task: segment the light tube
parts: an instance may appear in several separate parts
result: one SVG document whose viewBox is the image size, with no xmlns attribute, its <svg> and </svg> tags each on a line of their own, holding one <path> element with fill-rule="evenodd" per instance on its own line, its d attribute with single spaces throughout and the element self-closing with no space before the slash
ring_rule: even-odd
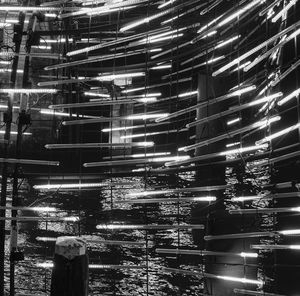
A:
<svg viewBox="0 0 300 296">
<path fill-rule="evenodd" d="M 243 60 L 247 58 L 253 54 L 261 49 L 266 47 L 267 45 L 280 37 L 285 34 L 289 32 L 298 26 L 299 26 L 300 22 L 299 20 L 298 22 L 283 30 L 277 34 L 270 38 L 264 42 L 263 42 L 257 46 L 239 57 L 228 63 L 222 67 L 218 70 L 212 73 L 212 76 L 216 76 L 222 73 L 233 66 L 240 63 Z"/>
<path fill-rule="evenodd" d="M 171 69 L 172 67 L 172 65 L 168 64 L 164 65 L 159 65 L 149 68 L 152 70 L 158 70 L 167 69 Z"/>
<path fill-rule="evenodd" d="M 253 295 L 256 296 L 285 296 L 281 294 L 270 293 L 262 291 L 256 291 L 241 289 L 236 289 L 236 288 L 233 290 L 235 294 Z"/>
<path fill-rule="evenodd" d="M 97 97 L 106 98 L 110 98 L 112 97 L 108 94 L 99 93 L 89 92 L 84 92 L 84 95 L 86 96 Z"/>
<path fill-rule="evenodd" d="M 58 17 L 58 15 L 53 13 L 45 13 L 45 17 L 54 18 Z"/>
<path fill-rule="evenodd" d="M 278 231 L 280 234 L 285 235 L 300 235 L 300 229 L 293 229 L 291 230 L 286 230 Z"/>
<path fill-rule="evenodd" d="M 114 166 L 129 165 L 133 165 L 143 163 L 155 163 L 178 160 L 177 161 L 184 159 L 188 159 L 190 157 L 188 156 L 172 156 L 174 157 L 169 156 L 171 157 L 166 157 L 148 158 L 138 159 L 128 160 L 124 160 L 104 161 L 96 162 L 84 163 L 83 166 L 86 167 L 95 167 Z"/>
<path fill-rule="evenodd" d="M 150 97 L 145 98 L 137 99 L 136 101 L 146 104 L 148 103 L 152 103 L 157 102 L 157 98 L 155 97 L 150 98 L 152 97 Z"/>
<path fill-rule="evenodd" d="M 201 141 L 197 143 L 192 145 L 179 148 L 178 151 L 188 151 L 193 150 L 199 147 L 201 147 L 212 144 L 225 139 L 233 137 L 236 135 L 258 128 L 261 129 L 266 127 L 270 125 L 271 123 L 279 121 L 281 119 L 280 116 L 275 116 L 273 117 L 268 119 L 264 119 L 239 129 L 225 133 L 210 139 Z M 261 143 L 256 143 L 257 145 L 265 143 L 263 142 Z"/>
<path fill-rule="evenodd" d="M 241 119 L 240 117 L 233 119 L 229 121 L 228 120 L 226 124 L 228 125 L 232 125 L 242 120 Z"/>
<path fill-rule="evenodd" d="M 210 191 L 214 191 L 223 190 L 227 188 L 227 185 L 216 185 L 214 186 L 195 187 L 189 188 L 180 188 L 164 190 L 142 191 L 126 194 L 125 197 L 135 197 L 144 196 L 142 197 L 148 196 L 161 195 L 173 193 L 186 192 L 195 192 Z"/>
<path fill-rule="evenodd" d="M 241 37 L 239 36 L 241 35 L 237 35 L 227 40 L 223 41 L 215 46 L 214 48 L 217 49 L 221 48 L 225 46 L 226 46 L 226 45 L 231 43 Z"/>
<path fill-rule="evenodd" d="M 36 45 L 38 46 L 33 45 L 32 47 L 31 45 L 31 48 L 36 49 L 47 50 L 51 50 L 52 49 L 51 46 L 41 45 Z"/>
<path fill-rule="evenodd" d="M 158 6 L 158 9 L 161 9 L 169 5 L 174 3 L 176 0 L 170 0 L 168 1 L 167 1 L 163 3 Z"/>
<path fill-rule="evenodd" d="M 198 33 L 202 33 L 204 31 L 208 30 L 209 27 L 217 22 L 223 15 L 220 16 L 214 19 L 206 25 L 200 28 L 197 32 Z"/>
<path fill-rule="evenodd" d="M 145 114 L 131 115 L 126 117 L 127 120 L 141 120 L 154 119 L 162 117 L 165 117 L 169 115 L 169 113 L 157 113 L 155 114 Z"/>
<path fill-rule="evenodd" d="M 202 37 L 201 39 L 205 39 L 214 35 L 218 33 L 217 32 L 215 29 L 214 31 L 212 31 Z"/>
<path fill-rule="evenodd" d="M 159 152 L 155 153 L 145 153 L 133 154 L 128 157 L 135 158 L 147 157 L 156 156 L 160 156 L 169 155 L 172 153 L 170 152 Z"/>
<path fill-rule="evenodd" d="M 251 249 L 268 250 L 300 250 L 300 245 L 272 245 L 260 244 L 258 245 L 251 245 Z"/>
<path fill-rule="evenodd" d="M 103 81 L 112 81 L 116 79 L 120 79 L 125 78 L 125 79 L 129 78 L 140 77 L 145 76 L 145 72 L 137 72 L 135 73 L 130 73 L 118 74 L 106 75 L 102 75 L 97 77 L 96 80 Z"/>
<path fill-rule="evenodd" d="M 243 252 L 239 253 L 223 252 L 214 251 L 202 250 L 198 250 L 178 249 L 166 249 L 158 248 L 154 251 L 159 254 L 172 254 L 189 255 L 208 256 L 233 256 L 245 258 L 258 258 L 258 254 L 253 252 Z"/>
<path fill-rule="evenodd" d="M 253 0 L 255 1 L 251 1 L 247 6 L 246 4 L 243 8 L 239 9 L 235 12 L 217 24 L 217 27 L 221 27 L 227 24 L 248 10 L 249 10 L 258 4 L 262 4 L 266 1 L 264 0 Z"/>
<path fill-rule="evenodd" d="M 45 145 L 46 150 L 47 149 L 78 149 L 78 148 L 82 149 L 87 148 L 85 149 L 96 148 L 120 148 L 141 147 L 150 147 L 154 146 L 154 142 L 150 141 L 146 141 L 148 142 L 142 142 L 122 143 L 83 143 L 63 144 L 49 144 Z"/>
<path fill-rule="evenodd" d="M 142 41 L 143 40 L 139 41 L 138 41 L 134 44 L 132 45 L 137 45 L 147 43 L 151 43 L 149 44 L 160 42 L 167 40 L 174 39 L 180 37 L 184 36 L 183 35 L 183 33 L 178 33 L 180 34 L 174 34 L 170 36 L 166 36 L 158 38 L 148 38 L 148 40 Z"/>
<path fill-rule="evenodd" d="M 11 221 L 26 222 L 30 221 L 45 222 L 75 222 L 79 221 L 79 217 L 57 217 L 39 216 L 30 217 L 24 216 L 20 216 L 16 217 L 0 217 L 0 221 L 4 221 L 6 220 Z"/>
<path fill-rule="evenodd" d="M 234 197 L 230 199 L 230 201 L 235 202 L 242 202 L 246 201 L 259 200 L 263 198 L 263 196 L 242 196 L 238 197 Z"/>
<path fill-rule="evenodd" d="M 279 19 L 285 15 L 292 6 L 296 4 L 297 0 L 292 0 L 277 14 L 272 19 L 272 23 L 276 23 Z"/>
<path fill-rule="evenodd" d="M 59 166 L 59 162 L 57 161 L 48 161 L 40 160 L 22 159 L 4 158 L 0 158 L 0 162 L 3 163 L 9 163 L 14 164 L 18 163 L 19 164 L 36 165 L 57 166 Z"/>
<path fill-rule="evenodd" d="M 198 90 L 194 90 L 196 91 L 192 91 L 184 93 L 179 94 L 178 97 L 181 98 L 191 96 L 198 95 Z"/>
<path fill-rule="evenodd" d="M 255 151 L 261 149 L 267 148 L 268 146 L 268 144 L 264 144 L 264 145 L 257 146 L 253 146 L 247 147 L 224 151 L 219 153 L 205 154 L 206 155 L 197 156 L 183 160 L 179 160 L 171 162 L 166 163 L 165 165 L 168 166 L 176 166 L 185 164 L 190 163 L 194 163 L 194 162 L 206 160 L 220 156 L 225 156 L 237 154 L 241 154 L 246 152 Z"/>
<path fill-rule="evenodd" d="M 232 143 L 226 144 L 226 148 L 228 148 L 239 145 L 242 143 L 240 142 L 234 142 Z"/>
<path fill-rule="evenodd" d="M 3 210 L 9 210 L 24 211 L 28 211 L 45 212 L 55 212 L 59 209 L 52 207 L 24 207 L 6 206 L 0 206 L 0 209 Z"/>
<path fill-rule="evenodd" d="M 22 135 L 26 135 L 27 136 L 32 135 L 32 133 L 27 132 L 23 132 Z M 19 133 L 15 131 L 11 131 L 10 134 L 12 135 L 16 135 Z M 0 134 L 5 134 L 5 131 L 1 130 L 0 129 Z M 7 109 L 7 106 L 6 107 Z"/>
<path fill-rule="evenodd" d="M 118 200 L 114 201 L 114 203 L 119 204 L 124 204 L 122 203 L 131 204 L 144 204 L 159 203 L 178 202 L 211 202 L 216 201 L 216 197 L 212 196 L 208 196 L 206 197 L 188 197 L 168 198 L 161 198 L 141 199 L 136 199 L 122 200 Z"/>
<path fill-rule="evenodd" d="M 300 123 L 298 123 L 294 125 L 282 130 L 264 138 L 256 142 L 257 145 L 263 144 L 263 143 L 272 141 L 273 140 L 281 136 L 288 134 L 288 133 L 297 129 L 300 127 Z"/>
<path fill-rule="evenodd" d="M 298 97 L 300 93 L 300 88 L 297 89 L 285 97 L 283 98 L 279 101 L 278 102 L 277 104 L 280 106 L 281 106 L 295 97 Z"/>
<path fill-rule="evenodd" d="M 0 61 L 0 64 L 9 65 L 10 65 L 12 61 Z M 1 27 L 1 22 L 0 25 Z"/>
<path fill-rule="evenodd" d="M 161 122 L 187 113 L 195 110 L 198 108 L 208 106 L 208 105 L 216 103 L 221 102 L 235 96 L 239 96 L 245 93 L 251 92 L 252 91 L 256 89 L 256 86 L 252 85 L 244 88 L 225 95 L 211 100 L 207 102 L 203 102 L 198 104 L 176 112 L 172 113 L 167 116 L 160 118 L 158 118 L 154 121 L 159 122 Z"/>
<path fill-rule="evenodd" d="M 36 88 L 38 89 L 0 89 L 0 93 L 18 94 L 25 93 L 25 94 L 34 93 L 45 93 L 52 94 L 57 92 L 57 90 L 55 89 L 42 89 Z"/>
<path fill-rule="evenodd" d="M 276 213 L 295 212 L 300 212 L 300 207 L 293 207 L 289 208 L 263 208 L 245 209 L 238 209 L 228 210 L 229 214 L 257 214 L 272 213 Z"/>
<path fill-rule="evenodd" d="M 33 188 L 35 189 L 44 190 L 69 189 L 76 189 L 96 187 L 102 187 L 110 185 L 107 183 L 73 183 L 71 184 L 52 184 L 38 185 L 34 185 Z"/>
<path fill-rule="evenodd" d="M 144 225 L 135 225 L 115 224 L 100 224 L 96 226 L 96 229 L 101 230 L 161 230 L 176 229 L 180 230 L 189 229 L 204 229 L 204 225 L 199 224 L 187 225 L 167 225 L 163 224 L 159 225 L 148 225 L 150 224 Z"/>
<path fill-rule="evenodd" d="M 254 280 L 245 278 L 241 278 L 229 276 L 221 276 L 219 275 L 215 277 L 226 281 L 230 281 L 237 282 L 245 284 L 252 284 L 256 285 L 261 286 L 265 283 L 264 282 L 260 280 Z"/>
<path fill-rule="evenodd" d="M 187 131 L 187 129 L 178 130 L 174 129 L 175 130 L 168 130 L 155 132 L 147 133 L 134 134 L 121 136 L 120 138 L 123 139 L 129 139 L 141 137 L 144 137 L 158 135 L 167 134 L 176 133 L 184 131 Z"/>
<path fill-rule="evenodd" d="M 62 9 L 59 7 L 51 7 L 33 6 L 35 7 L 29 6 L 0 6 L 0 11 L 7 11 L 11 12 L 16 11 L 16 12 L 31 11 L 58 11 Z"/>
</svg>

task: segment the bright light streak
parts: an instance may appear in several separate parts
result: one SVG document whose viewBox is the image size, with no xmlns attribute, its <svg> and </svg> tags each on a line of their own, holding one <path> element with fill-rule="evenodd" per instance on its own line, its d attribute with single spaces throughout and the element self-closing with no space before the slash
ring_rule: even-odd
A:
<svg viewBox="0 0 300 296">
<path fill-rule="evenodd" d="M 176 0 L 171 0 L 164 2 L 164 3 L 159 5 L 158 8 L 159 9 L 163 8 L 174 3 Z"/>
<path fill-rule="evenodd" d="M 230 199 L 230 201 L 237 202 L 241 202 L 253 200 L 258 200 L 262 199 L 262 196 L 243 196 L 239 197 L 235 197 Z"/>
<path fill-rule="evenodd" d="M 290 230 L 285 230 L 279 231 L 280 234 L 285 235 L 300 235 L 300 229 L 292 229 Z"/>
<path fill-rule="evenodd" d="M 194 90 L 196 91 L 192 91 L 184 93 L 179 94 L 178 97 L 181 98 L 191 96 L 198 95 L 198 90 Z"/>
<path fill-rule="evenodd" d="M 172 68 L 172 65 L 168 64 L 166 65 L 160 65 L 149 68 L 152 70 L 155 70 L 168 69 Z"/>
<path fill-rule="evenodd" d="M 108 185 L 108 183 L 72 183 L 68 184 L 53 184 L 35 185 L 32 187 L 35 189 L 45 190 L 60 189 L 74 189 L 79 188 L 77 189 L 84 188 L 103 187 Z"/>
<path fill-rule="evenodd" d="M 226 144 L 226 148 L 228 148 L 239 145 L 242 143 L 240 142 L 234 142 L 232 143 Z"/>
<path fill-rule="evenodd" d="M 3 93 L 15 94 L 26 93 L 47 93 L 52 94 L 57 92 L 57 90 L 55 89 L 40 89 L 36 88 L 38 89 L 0 89 L 0 92 Z"/>
<path fill-rule="evenodd" d="M 290 94 L 279 101 L 278 102 L 277 104 L 280 106 L 281 106 L 295 97 L 298 97 L 300 93 L 300 88 L 297 89 L 291 93 Z"/>
<path fill-rule="evenodd" d="M 145 76 L 145 72 L 138 72 L 134 73 L 128 73 L 120 74 L 102 75 L 97 77 L 97 80 L 102 81 L 112 81 L 116 79 L 120 79 L 125 78 L 125 79 L 129 78 L 140 77 Z"/>
<path fill-rule="evenodd" d="M 256 0 L 252 1 L 247 5 L 240 9 L 239 9 L 235 12 L 217 24 L 217 27 L 221 27 L 229 23 L 241 15 L 255 6 L 259 4 L 262 4 L 266 1 L 264 0 Z"/>
<path fill-rule="evenodd" d="M 143 114 L 131 115 L 127 117 L 127 120 L 141 120 L 154 119 L 162 117 L 165 117 L 169 115 L 169 113 L 157 113 L 155 114 Z"/>
<path fill-rule="evenodd" d="M 242 120 L 240 119 L 242 118 L 236 118 L 234 119 L 233 119 L 229 121 L 227 121 L 227 125 L 232 125 Z"/>
<path fill-rule="evenodd" d="M 284 16 L 292 6 L 296 4 L 297 0 L 292 0 L 277 14 L 272 19 L 272 23 L 273 23 L 277 22 L 280 18 Z"/>
<path fill-rule="evenodd" d="M 294 125 L 282 130 L 264 138 L 256 142 L 257 145 L 259 145 L 266 142 L 270 142 L 272 140 L 284 135 L 288 134 L 288 133 L 297 129 L 300 127 L 300 123 L 298 123 Z"/>
<path fill-rule="evenodd" d="M 216 277 L 223 280 L 237 282 L 245 284 L 254 284 L 260 286 L 261 286 L 265 283 L 263 281 L 259 280 L 254 280 L 245 278 L 241 278 L 229 276 L 221 276 L 217 275 Z"/>
<path fill-rule="evenodd" d="M 84 95 L 86 96 L 97 97 L 106 98 L 110 98 L 112 97 L 108 94 L 104 94 L 91 92 L 84 92 Z"/>
</svg>

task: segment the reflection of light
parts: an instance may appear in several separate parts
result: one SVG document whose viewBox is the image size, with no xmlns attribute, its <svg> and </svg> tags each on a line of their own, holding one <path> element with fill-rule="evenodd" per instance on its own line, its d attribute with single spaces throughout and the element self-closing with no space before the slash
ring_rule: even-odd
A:
<svg viewBox="0 0 300 296">
<path fill-rule="evenodd" d="M 51 50 L 51 46 L 47 46 L 40 45 L 36 46 L 31 46 L 31 48 L 38 49 L 47 50 Z"/>
<path fill-rule="evenodd" d="M 107 186 L 107 183 L 73 183 L 71 184 L 52 184 L 38 185 L 34 185 L 33 188 L 36 189 L 45 189 L 49 190 L 54 189 L 64 189 L 79 188 L 83 188 L 100 187 Z"/>
<path fill-rule="evenodd" d="M 133 154 L 129 156 L 133 158 L 147 157 L 156 156 L 169 155 L 172 153 L 170 152 L 159 152 L 157 153 L 147 153 Z"/>
<path fill-rule="evenodd" d="M 31 207 L 27 209 L 32 209 L 33 211 L 44 212 L 50 212 L 57 211 L 57 209 L 53 207 Z"/>
</svg>

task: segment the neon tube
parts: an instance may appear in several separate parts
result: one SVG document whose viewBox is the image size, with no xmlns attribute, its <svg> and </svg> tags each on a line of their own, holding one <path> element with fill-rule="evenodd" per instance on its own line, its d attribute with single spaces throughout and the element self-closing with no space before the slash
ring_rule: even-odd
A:
<svg viewBox="0 0 300 296">
<path fill-rule="evenodd" d="M 45 145 L 46 150 L 47 149 L 80 149 L 101 148 L 120 148 L 141 147 L 150 147 L 154 146 L 154 142 L 150 141 L 148 142 L 142 142 L 122 143 L 84 143 L 64 144 L 49 144 Z"/>
<path fill-rule="evenodd" d="M 163 225 L 165 224 L 157 225 L 148 225 L 150 224 L 144 225 L 135 225 L 115 224 L 101 224 L 96 226 L 96 229 L 101 230 L 161 230 L 176 229 L 180 230 L 191 229 L 204 229 L 204 225 L 192 224 L 194 225 Z"/>
<path fill-rule="evenodd" d="M 161 198 L 141 199 L 136 199 L 122 200 L 118 200 L 114 201 L 114 203 L 119 204 L 146 204 L 157 203 L 182 202 L 211 202 L 216 201 L 216 197 L 212 196 L 209 196 L 205 197 L 188 197 L 168 198 Z"/>
</svg>

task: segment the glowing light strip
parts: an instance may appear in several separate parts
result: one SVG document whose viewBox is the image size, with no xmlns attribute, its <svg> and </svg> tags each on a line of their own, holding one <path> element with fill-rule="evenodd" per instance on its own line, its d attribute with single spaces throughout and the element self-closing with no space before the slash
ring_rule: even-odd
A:
<svg viewBox="0 0 300 296">
<path fill-rule="evenodd" d="M 141 147 L 150 147 L 154 146 L 154 142 L 150 141 L 148 142 L 142 142 L 122 143 L 83 143 L 63 144 L 49 144 L 45 145 L 46 150 L 47 149 L 81 149 L 100 148 L 112 148 L 116 147 L 120 148 Z"/>
<path fill-rule="evenodd" d="M 261 120 L 252 124 L 236 130 L 227 132 L 227 133 L 217 136 L 208 140 L 201 141 L 197 143 L 192 145 L 179 148 L 178 151 L 188 151 L 193 150 L 197 148 L 212 144 L 225 139 L 233 137 L 237 135 L 257 128 L 261 129 L 266 127 L 273 123 L 279 121 L 281 118 L 278 116 L 277 116 L 267 119 Z M 260 145 L 266 142 L 264 141 L 261 143 L 257 143 L 257 145 Z"/>
<path fill-rule="evenodd" d="M 170 114 L 169 115 L 162 118 L 158 118 L 154 121 L 159 122 L 160 122 L 173 118 L 177 117 L 184 114 L 188 113 L 197 109 L 201 107 L 208 106 L 208 105 L 216 103 L 221 102 L 230 98 L 244 94 L 252 91 L 256 89 L 256 86 L 249 86 L 242 89 L 238 90 L 235 91 L 225 95 L 211 100 L 207 102 L 200 103 L 196 105 L 189 107 L 185 109 L 180 110 Z"/>
<path fill-rule="evenodd" d="M 107 167 L 114 166 L 131 165 L 143 163 L 157 163 L 169 161 L 178 159 L 179 160 L 191 158 L 188 156 L 175 156 L 173 157 L 162 157 L 152 158 L 148 158 L 129 160 L 124 160 L 106 161 L 96 162 L 84 163 L 83 166 L 86 167 L 102 167 L 109 166 Z"/>
<path fill-rule="evenodd" d="M 159 9 L 163 8 L 174 3 L 176 0 L 171 0 L 167 1 L 159 5 L 158 8 Z"/>
<path fill-rule="evenodd" d="M 24 211 L 28 211 L 45 212 L 55 212 L 59 209 L 52 207 L 25 207 L 7 206 L 0 206 L 0 209 L 3 210 L 11 210 Z"/>
<path fill-rule="evenodd" d="M 276 16 L 272 18 L 272 23 L 275 23 L 288 12 L 289 9 L 293 7 L 292 6 L 296 4 L 297 0 L 292 0 L 277 14 L 276 15 Z"/>
<path fill-rule="evenodd" d="M 141 137 L 147 137 L 152 136 L 165 134 L 169 134 L 183 132 L 188 131 L 188 129 L 177 130 L 175 129 L 173 130 L 168 130 L 156 132 L 147 133 L 135 134 L 121 136 L 120 139 L 131 139 Z"/>
<path fill-rule="evenodd" d="M 298 123 L 294 125 L 282 130 L 264 138 L 256 142 L 257 145 L 260 145 L 264 143 L 269 142 L 277 138 L 287 134 L 299 128 L 300 127 L 300 123 Z"/>
<path fill-rule="evenodd" d="M 218 119 L 236 112 L 255 106 L 262 104 L 266 102 L 269 102 L 277 98 L 282 96 L 281 92 L 274 94 L 266 97 L 260 98 L 249 103 L 240 105 L 236 107 L 234 107 L 228 110 L 199 119 L 194 121 L 194 122 L 187 124 L 187 127 L 190 128 L 199 124 L 206 123 L 212 120 Z M 232 122 L 234 123 L 240 120 L 240 118 L 239 118 L 234 120 L 237 120 Z"/>
<path fill-rule="evenodd" d="M 232 234 L 216 235 L 209 235 L 204 237 L 204 240 L 209 241 L 214 240 L 233 239 L 255 238 L 260 237 L 271 237 L 278 236 L 278 234 L 285 235 L 289 236 L 289 235 L 293 236 L 294 235 L 300 235 L 300 229 L 292 229 L 290 230 L 273 231 L 265 232 L 259 232 L 239 233 Z"/>
<path fill-rule="evenodd" d="M 266 1 L 264 0 L 253 0 L 255 1 L 251 1 L 248 5 L 246 5 L 229 16 L 227 17 L 223 20 L 217 24 L 217 27 L 221 27 L 227 24 L 247 11 L 254 7 L 254 6 L 263 4 Z"/>
<path fill-rule="evenodd" d="M 31 217 L 23 216 L 19 216 L 17 217 L 0 217 L 0 221 L 12 221 L 25 222 L 29 221 L 52 222 L 76 222 L 80 220 L 79 217 L 70 217 L 72 216 L 66 217 L 50 217 L 46 216 L 46 217 L 41 216 L 35 217 L 37 216 Z"/>
<path fill-rule="evenodd" d="M 235 294 L 253 295 L 256 296 L 286 296 L 281 294 L 270 293 L 262 291 L 256 291 L 241 289 L 236 289 L 236 288 L 233 290 Z"/>
<path fill-rule="evenodd" d="M 62 9 L 59 7 L 51 7 L 37 6 L 31 7 L 33 6 L 0 6 L 0 11 L 10 11 L 8 12 L 14 11 L 18 12 L 29 11 L 58 11 Z M 65 7 L 66 9 L 68 8 L 66 7 Z"/>
<path fill-rule="evenodd" d="M 281 106 L 289 101 L 295 97 L 298 97 L 300 93 L 300 88 L 297 89 L 285 97 L 279 101 L 278 102 L 277 104 L 280 106 Z"/>
<path fill-rule="evenodd" d="M 144 204 L 159 203 L 178 202 L 211 202 L 216 201 L 216 197 L 212 196 L 207 196 L 205 197 L 188 197 L 168 198 L 164 198 L 140 199 L 136 199 L 122 200 L 118 200 L 114 201 L 114 203 L 119 204 L 124 204 L 122 203 L 129 204 Z"/>
<path fill-rule="evenodd" d="M 232 256 L 246 258 L 257 258 L 258 254 L 257 253 L 249 252 L 233 253 L 227 252 L 221 252 L 202 250 L 195 250 L 175 249 L 166 249 L 158 248 L 154 251 L 159 254 L 169 254 L 188 255 L 208 256 Z"/>
<path fill-rule="evenodd" d="M 102 264 L 89 264 L 89 269 L 119 269 L 117 270 L 124 269 L 145 269 L 146 267 L 147 266 L 139 265 L 120 265 Z M 36 263 L 36 267 L 41 268 L 52 268 L 54 267 L 54 263 L 52 262 L 44 262 L 40 263 Z"/>
<path fill-rule="evenodd" d="M 251 249 L 268 250 L 300 250 L 300 245 L 272 245 L 260 244 L 258 245 L 251 245 Z"/>
<path fill-rule="evenodd" d="M 144 225 L 135 225 L 115 224 L 101 224 L 96 226 L 96 229 L 101 230 L 161 230 L 176 229 L 180 230 L 191 229 L 204 229 L 204 225 L 199 224 L 187 225 L 167 225 L 163 224 L 159 225 L 148 225 L 150 224 Z"/>
<path fill-rule="evenodd" d="M 195 192 L 214 191 L 223 190 L 227 188 L 229 186 L 225 185 L 217 185 L 213 186 L 196 187 L 188 188 L 180 188 L 164 190 L 145 191 L 141 191 L 127 194 L 124 196 L 128 198 L 130 197 L 151 196 L 169 194 L 173 193 L 186 192 Z"/>
<path fill-rule="evenodd" d="M 71 56 L 83 53 L 92 51 L 103 48 L 114 46 L 118 44 L 123 43 L 137 39 L 142 37 L 151 35 L 157 33 L 166 31 L 170 28 L 167 27 L 165 28 L 161 28 L 163 29 L 149 31 L 146 33 L 137 34 L 132 36 L 120 38 L 116 40 L 108 42 L 104 42 L 96 45 L 87 47 L 82 49 L 71 51 L 67 53 L 67 56 Z"/>
<path fill-rule="evenodd" d="M 83 188 L 100 187 L 108 186 L 110 184 L 106 183 L 74 183 L 70 184 L 52 184 L 38 185 L 34 185 L 33 187 L 34 189 L 43 190 L 69 189 L 74 189 L 78 188 L 79 189 Z"/>
<path fill-rule="evenodd" d="M 239 57 L 228 63 L 216 71 L 211 74 L 214 76 L 216 76 L 222 73 L 233 66 L 240 63 L 243 60 L 247 58 L 256 52 L 264 48 L 270 43 L 274 42 L 274 41 L 287 33 L 291 31 L 300 25 L 300 21 L 299 21 L 275 35 L 264 42 L 263 42 L 257 46 Z"/>
<path fill-rule="evenodd" d="M 190 163 L 192 163 L 203 160 L 206 160 L 217 157 L 224 156 L 239 154 L 245 153 L 248 152 L 255 151 L 267 148 L 269 144 L 265 144 L 263 145 L 251 146 L 247 147 L 239 148 L 221 152 L 217 153 L 208 154 L 194 157 L 191 158 L 186 160 L 180 161 L 169 162 L 164 165 L 169 166 L 176 166 L 185 164 Z"/>
<path fill-rule="evenodd" d="M 103 100 L 101 101 L 95 101 L 80 103 L 63 104 L 53 105 L 49 105 L 48 108 L 51 109 L 59 109 L 66 108 L 64 109 L 79 108 L 91 107 L 102 106 L 108 106 L 126 104 L 134 104 L 138 102 L 138 100 Z M 67 112 L 68 116 L 70 115 Z"/>
<path fill-rule="evenodd" d="M 276 213 L 295 212 L 300 212 L 300 207 L 292 207 L 288 208 L 264 208 L 246 209 L 240 209 L 228 210 L 229 214 L 257 214 L 272 213 Z"/>
<path fill-rule="evenodd" d="M 18 163 L 19 164 L 36 165 L 57 166 L 59 166 L 59 162 L 57 161 L 46 161 L 40 160 L 22 159 L 4 158 L 0 158 L 0 163 L 7 163 L 14 164 Z"/>
<path fill-rule="evenodd" d="M 57 92 L 57 90 L 55 89 L 0 89 L 0 93 L 18 94 L 25 93 L 29 94 L 30 93 L 47 93 L 52 94 Z"/>
</svg>

